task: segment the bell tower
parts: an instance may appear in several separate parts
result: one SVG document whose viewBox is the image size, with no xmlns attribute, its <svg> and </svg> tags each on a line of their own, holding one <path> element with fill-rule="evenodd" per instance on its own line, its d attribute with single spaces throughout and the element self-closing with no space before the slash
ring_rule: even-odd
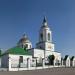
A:
<svg viewBox="0 0 75 75">
<path fill-rule="evenodd" d="M 52 42 L 52 32 L 50 28 L 49 29 L 48 24 L 46 16 L 45 16 L 43 20 L 42 26 L 41 27 L 39 31 L 39 41 L 36 45 L 37 48 L 41 49 L 54 51 L 54 44 Z"/>
</svg>

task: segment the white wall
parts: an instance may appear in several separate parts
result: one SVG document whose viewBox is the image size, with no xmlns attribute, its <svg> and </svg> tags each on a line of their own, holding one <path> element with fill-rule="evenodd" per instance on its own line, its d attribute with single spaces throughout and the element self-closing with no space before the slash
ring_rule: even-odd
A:
<svg viewBox="0 0 75 75">
<path fill-rule="evenodd" d="M 69 56 L 65 61 L 64 59 L 63 65 L 66 67 L 70 67 L 70 62 L 71 64 Z"/>
<path fill-rule="evenodd" d="M 18 57 L 23 56 L 23 63 L 20 64 L 25 65 L 23 64 L 27 63 L 27 58 L 33 59 L 32 58 L 32 56 L 30 55 L 17 55 L 9 54 L 9 58 L 11 59 L 11 64 L 13 64 L 15 68 L 19 63 L 19 59 L 21 58 Z"/>
<path fill-rule="evenodd" d="M 61 57 L 61 53 L 51 51 L 47 50 L 49 51 L 45 51 L 45 57 L 49 56 L 50 55 L 54 55 L 55 57 L 55 59 L 59 59 L 60 61 Z"/>
<path fill-rule="evenodd" d="M 27 63 L 28 65 L 27 61 L 28 57 L 31 61 L 32 60 L 32 56 L 30 55 L 17 55 L 9 54 L 9 71 L 12 71 L 13 67 L 14 68 L 19 68 L 19 66 L 23 68 L 23 67 L 26 68 L 27 68 Z M 23 62 L 21 63 L 19 63 L 20 56 L 23 56 Z M 15 69 L 15 70 L 16 70 L 17 69 Z"/>
<path fill-rule="evenodd" d="M 58 59 L 59 63 L 61 63 L 61 53 L 49 51 L 50 50 L 46 51 L 45 50 L 45 55 L 46 59 L 49 55 L 54 55 L 55 57 L 55 63 L 56 63 Z"/>
<path fill-rule="evenodd" d="M 66 63 L 66 67 L 70 67 L 70 58 L 67 58 Z"/>
<path fill-rule="evenodd" d="M 1 66 L 1 56 L 0 58 L 0 68 Z"/>
<path fill-rule="evenodd" d="M 75 57 L 72 62 L 72 67 L 75 67 Z"/>
<path fill-rule="evenodd" d="M 44 58 L 44 50 L 38 49 L 32 49 L 33 53 L 33 57 L 37 57 L 40 58 L 40 57 Z"/>
<path fill-rule="evenodd" d="M 32 60 L 32 56 L 30 55 L 15 55 L 11 54 L 7 54 L 5 55 L 4 55 L 0 58 L 2 59 L 1 62 L 3 68 L 5 68 L 9 67 L 10 63 L 12 66 L 13 67 L 17 67 L 19 63 L 19 57 L 22 56 L 23 56 L 23 63 L 26 63 L 28 57 L 29 58 Z M 23 65 L 23 64 L 22 63 L 22 65 Z"/>
<path fill-rule="evenodd" d="M 54 44 L 53 44 L 49 42 L 45 42 L 45 50 L 47 50 L 54 51 Z"/>
</svg>

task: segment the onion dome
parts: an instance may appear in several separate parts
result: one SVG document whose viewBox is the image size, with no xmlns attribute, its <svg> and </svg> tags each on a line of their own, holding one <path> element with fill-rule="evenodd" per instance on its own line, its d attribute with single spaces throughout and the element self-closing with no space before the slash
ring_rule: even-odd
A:
<svg viewBox="0 0 75 75">
<path fill-rule="evenodd" d="M 30 42 L 29 38 L 24 34 L 23 36 L 19 41 L 19 43 L 26 43 Z"/>
<path fill-rule="evenodd" d="M 24 34 L 20 40 L 19 39 L 18 46 L 22 48 L 31 49 L 32 48 L 32 44 L 27 36 Z"/>
</svg>

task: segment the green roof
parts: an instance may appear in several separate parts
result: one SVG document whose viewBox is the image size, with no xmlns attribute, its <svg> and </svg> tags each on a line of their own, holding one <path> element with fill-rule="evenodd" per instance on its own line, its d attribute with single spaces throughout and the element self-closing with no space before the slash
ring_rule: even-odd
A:
<svg viewBox="0 0 75 75">
<path fill-rule="evenodd" d="M 18 47 L 14 47 L 9 49 L 2 55 L 9 54 L 23 55 L 31 55 L 28 51 L 28 50 Z"/>
</svg>

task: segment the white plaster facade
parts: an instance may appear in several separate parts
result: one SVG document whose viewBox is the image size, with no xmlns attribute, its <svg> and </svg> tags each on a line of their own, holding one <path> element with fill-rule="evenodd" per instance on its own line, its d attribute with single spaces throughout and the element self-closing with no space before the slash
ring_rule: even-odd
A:
<svg viewBox="0 0 75 75">
<path fill-rule="evenodd" d="M 2 57 L 2 67 L 7 68 L 8 68 L 9 72 L 12 68 L 20 68 L 18 67 L 27 68 L 28 66 L 27 65 L 29 61 L 27 62 L 28 59 L 31 60 L 30 63 L 32 62 L 32 56 L 30 55 L 15 55 L 11 54 L 7 54 L 3 56 Z M 20 57 L 23 57 L 23 61 L 21 63 L 20 61 Z M 34 64 L 35 66 L 35 63 Z"/>
<path fill-rule="evenodd" d="M 48 26 L 48 24 L 46 18 L 46 16 L 43 21 L 43 24 L 39 32 L 39 40 L 37 44 L 36 43 L 36 48 L 32 48 L 32 44 L 31 43 L 25 35 L 19 42 L 18 45 L 19 47 L 28 49 L 28 52 L 32 55 L 19 55 L 7 54 L 2 56 L 2 67 L 8 67 L 10 72 L 12 69 L 10 68 L 15 68 L 15 67 L 19 68 L 20 67 L 21 68 L 22 66 L 22 70 L 25 70 L 25 68 L 29 68 L 37 65 L 35 64 L 37 63 L 41 63 L 43 67 L 44 65 L 45 67 L 45 63 L 49 60 L 47 59 L 50 55 L 54 55 L 55 57 L 54 61 L 54 65 L 57 65 L 57 63 L 60 63 L 59 66 L 61 63 L 61 53 L 57 52 L 55 52 L 55 48 L 52 40 L 52 32 Z M 23 57 L 23 62 L 20 63 L 20 57 Z M 27 48 L 26 46 L 27 44 Z"/>
<path fill-rule="evenodd" d="M 41 28 L 40 28 L 40 31 L 39 31 L 39 40 L 38 43 L 36 44 L 36 47 L 38 49 L 39 53 L 41 53 L 43 51 L 43 56 L 44 56 L 44 58 L 48 58 L 49 55 L 54 55 L 55 56 L 55 63 L 57 63 L 57 61 L 60 63 L 61 63 L 61 53 L 55 51 L 55 47 L 52 40 L 52 32 L 51 29 L 48 26 L 47 20 L 46 17 L 44 18 Z M 42 56 L 42 54 L 40 54 Z M 40 50 L 41 49 L 41 50 Z M 41 52 L 40 51 L 41 51 Z"/>
<path fill-rule="evenodd" d="M 70 58 L 69 55 L 65 61 L 64 59 L 64 63 L 65 67 L 70 67 Z"/>
<path fill-rule="evenodd" d="M 71 67 L 75 67 L 75 56 L 71 61 L 70 59 Z"/>
<path fill-rule="evenodd" d="M 0 68 L 1 66 L 1 56 L 0 58 Z"/>
<path fill-rule="evenodd" d="M 75 57 L 72 62 L 72 67 L 75 67 Z"/>
</svg>

